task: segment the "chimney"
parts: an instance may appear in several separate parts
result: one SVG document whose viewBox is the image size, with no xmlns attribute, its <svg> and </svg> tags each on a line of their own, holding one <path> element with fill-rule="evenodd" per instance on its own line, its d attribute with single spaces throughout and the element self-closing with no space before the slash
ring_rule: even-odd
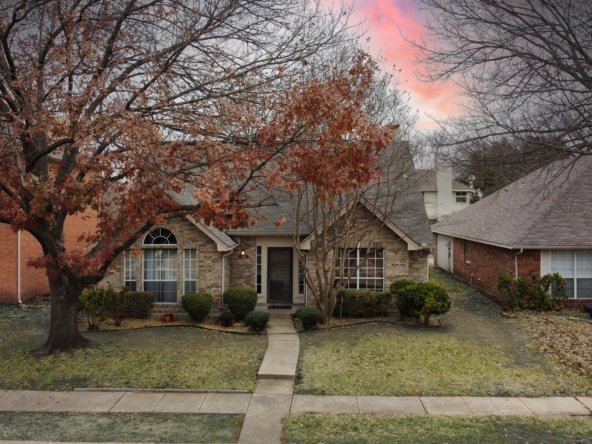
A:
<svg viewBox="0 0 592 444">
<path fill-rule="evenodd" d="M 441 159 L 437 159 L 436 166 L 436 177 L 437 199 L 437 217 L 438 219 L 443 216 L 449 214 L 454 211 L 453 204 L 452 181 L 452 167 L 450 163 Z"/>
</svg>

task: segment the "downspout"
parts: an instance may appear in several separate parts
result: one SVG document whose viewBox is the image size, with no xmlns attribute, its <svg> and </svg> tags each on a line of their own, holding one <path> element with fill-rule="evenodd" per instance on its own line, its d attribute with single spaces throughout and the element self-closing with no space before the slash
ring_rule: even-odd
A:
<svg viewBox="0 0 592 444">
<path fill-rule="evenodd" d="M 521 248 L 519 252 L 515 254 L 515 279 L 518 279 L 518 255 L 522 254 L 523 252 L 523 248 Z"/>
<path fill-rule="evenodd" d="M 21 230 L 18 230 L 17 233 L 17 300 L 19 305 L 22 304 L 21 293 Z"/>
</svg>

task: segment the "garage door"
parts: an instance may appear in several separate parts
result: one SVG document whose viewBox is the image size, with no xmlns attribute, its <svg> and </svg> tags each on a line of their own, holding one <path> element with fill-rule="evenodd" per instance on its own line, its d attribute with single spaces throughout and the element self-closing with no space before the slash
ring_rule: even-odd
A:
<svg viewBox="0 0 592 444">
<path fill-rule="evenodd" d="M 439 234 L 437 234 L 437 244 L 436 265 L 441 268 L 452 273 L 453 269 L 453 246 L 452 237 Z"/>
</svg>

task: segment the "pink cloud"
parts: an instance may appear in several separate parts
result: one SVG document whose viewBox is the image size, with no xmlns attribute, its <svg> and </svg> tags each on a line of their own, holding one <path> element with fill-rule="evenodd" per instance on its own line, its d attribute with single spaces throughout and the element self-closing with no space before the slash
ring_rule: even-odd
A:
<svg viewBox="0 0 592 444">
<path fill-rule="evenodd" d="M 354 3 L 352 21 L 361 23 L 370 38 L 366 48 L 374 55 L 382 57 L 387 67 L 394 65 L 398 73 L 401 88 L 409 92 L 412 107 L 418 110 L 420 119 L 419 127 L 428 127 L 434 125 L 429 116 L 436 118 L 443 118 L 459 112 L 461 107 L 461 98 L 452 82 L 440 83 L 426 83 L 419 80 L 417 74 L 422 73 L 425 68 L 415 63 L 418 56 L 418 50 L 405 40 L 418 40 L 425 36 L 424 18 L 413 0 L 362 0 Z M 326 7 L 333 7 L 333 0 L 325 0 L 321 3 Z"/>
</svg>

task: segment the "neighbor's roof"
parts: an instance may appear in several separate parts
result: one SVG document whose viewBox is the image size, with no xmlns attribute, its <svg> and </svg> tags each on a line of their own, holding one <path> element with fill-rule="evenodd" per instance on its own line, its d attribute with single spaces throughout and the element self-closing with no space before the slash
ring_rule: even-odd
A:
<svg viewBox="0 0 592 444">
<path fill-rule="evenodd" d="M 436 171 L 432 170 L 418 170 L 418 174 L 421 176 L 420 185 L 420 191 L 424 192 L 427 191 L 437 192 Z M 474 189 L 467 185 L 462 183 L 457 180 L 453 179 L 452 182 L 452 191 L 467 192 L 474 192 Z"/>
<path fill-rule="evenodd" d="M 583 156 L 576 160 L 572 158 L 554 162 L 518 180 L 476 203 L 445 218 L 432 226 L 432 232 L 508 248 L 592 248 L 592 156 Z"/>
</svg>

